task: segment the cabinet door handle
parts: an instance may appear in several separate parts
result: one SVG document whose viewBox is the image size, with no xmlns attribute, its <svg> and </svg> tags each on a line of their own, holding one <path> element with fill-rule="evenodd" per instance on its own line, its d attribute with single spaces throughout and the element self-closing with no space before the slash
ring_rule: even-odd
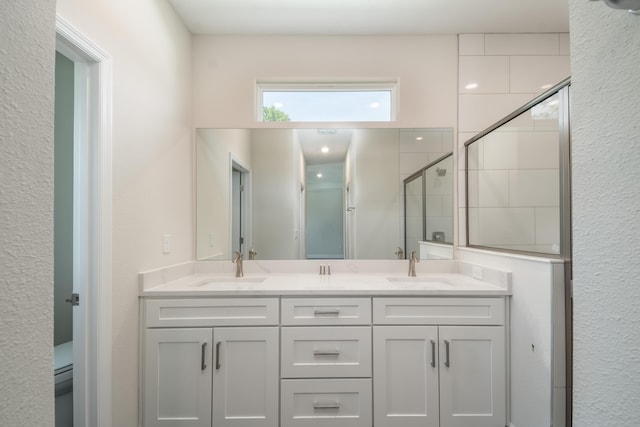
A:
<svg viewBox="0 0 640 427">
<path fill-rule="evenodd" d="M 317 316 L 339 316 L 341 310 L 337 309 L 331 309 L 325 310 L 319 309 L 315 309 L 314 311 L 314 315 Z"/>
<path fill-rule="evenodd" d="M 331 402 L 320 402 L 314 401 L 313 406 L 314 410 L 331 409 L 339 409 L 340 407 L 340 402 L 336 400 L 337 401 Z"/>
<path fill-rule="evenodd" d="M 208 367 L 207 366 L 205 358 L 206 348 L 207 343 L 205 341 L 201 346 L 201 370 L 205 371 L 204 370 Z"/>
<path fill-rule="evenodd" d="M 431 340 L 431 366 L 435 368 L 436 364 L 435 363 L 435 352 L 436 348 L 435 341 L 433 340 Z"/>
<path fill-rule="evenodd" d="M 221 368 L 220 357 L 220 353 L 221 341 L 218 341 L 216 344 L 216 366 L 215 364 L 216 370 L 218 370 Z"/>
<path fill-rule="evenodd" d="M 338 349 L 334 350 L 314 350 L 313 354 L 315 355 L 313 356 L 339 356 L 340 354 L 340 350 L 336 350 Z"/>
<path fill-rule="evenodd" d="M 450 345 L 449 341 L 445 340 L 444 339 L 445 347 L 445 361 L 444 365 L 447 367 L 450 367 Z"/>
</svg>

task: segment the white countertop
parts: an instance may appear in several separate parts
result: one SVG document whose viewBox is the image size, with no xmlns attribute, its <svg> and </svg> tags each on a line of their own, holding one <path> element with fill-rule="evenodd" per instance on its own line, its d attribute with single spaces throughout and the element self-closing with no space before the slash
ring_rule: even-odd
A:
<svg viewBox="0 0 640 427">
<path fill-rule="evenodd" d="M 510 273 L 483 270 L 484 275 L 492 281 L 479 280 L 469 275 L 456 272 L 418 273 L 416 277 L 408 277 L 407 273 L 394 270 L 372 273 L 346 272 L 338 266 L 333 266 L 335 273 L 329 275 L 295 272 L 251 272 L 237 279 L 233 272 L 202 272 L 203 268 L 193 268 L 191 273 L 175 279 L 166 269 L 141 274 L 141 297 L 161 298 L 181 297 L 256 296 L 333 296 L 351 295 L 374 296 L 503 296 L 511 294 Z M 158 276 L 159 272 L 169 280 L 147 280 L 145 284 L 145 275 Z M 464 268 L 455 268 L 459 270 L 469 270 Z"/>
</svg>

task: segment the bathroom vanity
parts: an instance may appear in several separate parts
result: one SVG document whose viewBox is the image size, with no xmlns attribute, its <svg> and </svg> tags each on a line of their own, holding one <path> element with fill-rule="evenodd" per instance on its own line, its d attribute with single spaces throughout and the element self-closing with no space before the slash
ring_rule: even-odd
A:
<svg viewBox="0 0 640 427">
<path fill-rule="evenodd" d="M 276 268 L 251 269 L 243 278 L 236 278 L 229 272 L 199 271 L 198 263 L 182 266 L 183 275 L 165 270 L 141 274 L 141 299 L 142 379 L 141 402 L 143 426 L 335 427 L 467 426 L 486 427 L 505 426 L 507 417 L 507 349 L 510 278 L 508 273 L 483 270 L 484 281 L 463 273 L 474 267 L 448 261 L 442 273 L 418 273 L 418 277 L 406 277 L 405 263 L 393 263 L 394 268 L 372 273 L 353 272 L 355 264 L 344 261 L 331 263 L 333 274 L 318 275 L 318 263 L 298 261 L 298 269 L 310 271 L 279 273 Z"/>
</svg>

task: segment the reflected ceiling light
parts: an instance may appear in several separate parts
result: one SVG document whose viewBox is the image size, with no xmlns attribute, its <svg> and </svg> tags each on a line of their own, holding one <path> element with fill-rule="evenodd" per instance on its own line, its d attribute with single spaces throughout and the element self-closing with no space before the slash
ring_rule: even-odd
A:
<svg viewBox="0 0 640 427">
<path fill-rule="evenodd" d="M 475 89 L 479 87 L 478 83 L 470 83 L 465 86 L 465 89 L 469 90 L 471 89 Z"/>
<path fill-rule="evenodd" d="M 419 136 L 417 137 L 416 138 L 417 141 L 422 141 L 423 139 L 423 137 L 421 136 Z"/>
<path fill-rule="evenodd" d="M 318 178 L 322 178 L 323 174 L 322 176 L 322 173 L 317 173 L 316 177 Z"/>
<path fill-rule="evenodd" d="M 555 99 L 550 101 L 546 104 L 550 106 L 551 106 L 559 104 L 559 100 Z"/>
<path fill-rule="evenodd" d="M 323 153 L 327 153 L 329 152 L 329 148 L 327 146 L 323 146 L 321 149 L 322 154 Z"/>
<path fill-rule="evenodd" d="M 373 109 L 376 109 L 380 107 L 380 103 L 378 102 L 374 102 L 369 106 Z"/>
</svg>

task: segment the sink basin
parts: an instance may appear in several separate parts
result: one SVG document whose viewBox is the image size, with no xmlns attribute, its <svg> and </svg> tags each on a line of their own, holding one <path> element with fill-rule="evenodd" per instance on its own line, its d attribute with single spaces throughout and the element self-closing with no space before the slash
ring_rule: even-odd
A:
<svg viewBox="0 0 640 427">
<path fill-rule="evenodd" d="M 215 277 L 204 280 L 196 285 L 198 287 L 215 286 L 226 285 L 255 284 L 263 282 L 267 278 L 263 277 Z"/>
<path fill-rule="evenodd" d="M 388 281 L 396 284 L 400 286 L 419 287 L 424 287 L 451 288 L 453 285 L 447 280 L 443 278 L 439 277 L 410 277 L 391 277 L 387 278 Z"/>
</svg>

